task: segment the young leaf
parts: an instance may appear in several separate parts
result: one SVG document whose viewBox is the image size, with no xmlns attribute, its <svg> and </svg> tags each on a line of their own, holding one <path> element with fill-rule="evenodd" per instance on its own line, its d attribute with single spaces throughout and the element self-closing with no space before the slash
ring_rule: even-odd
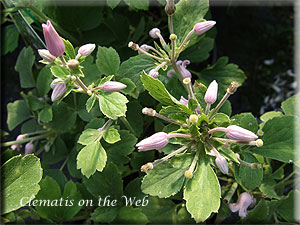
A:
<svg viewBox="0 0 300 225">
<path fill-rule="evenodd" d="M 90 112 L 94 105 L 96 100 L 96 95 L 94 94 L 87 100 L 86 105 L 86 109 L 88 113 Z"/>
<path fill-rule="evenodd" d="M 237 125 L 241 126 L 241 127 L 251 131 L 255 133 L 257 132 L 258 128 L 258 124 L 256 118 L 250 113 L 240 113 L 242 114 L 238 114 L 232 117 L 232 125 Z"/>
<path fill-rule="evenodd" d="M 20 73 L 19 74 L 21 86 L 23 88 L 30 88 L 35 87 L 35 83 L 33 79 L 32 68 L 33 65 L 35 60 L 35 56 L 33 51 L 31 47 L 24 47 L 20 53 L 17 60 L 15 67 L 15 70 Z"/>
<path fill-rule="evenodd" d="M 292 115 L 296 116 L 300 111 L 300 100 L 299 96 L 295 95 L 282 102 L 281 107 L 286 115 Z"/>
<path fill-rule="evenodd" d="M 78 143 L 84 145 L 88 145 L 93 143 L 96 142 L 99 137 L 100 137 L 101 133 L 99 130 L 95 129 L 87 129 L 83 131 L 79 138 Z"/>
<path fill-rule="evenodd" d="M 4 43 L 2 46 L 1 54 L 4 55 L 5 55 L 9 52 L 12 52 L 17 48 L 18 44 L 19 36 L 19 32 L 17 28 L 14 24 L 12 24 L 4 27 L 4 31 L 3 32 L 4 36 L 3 37 Z"/>
<path fill-rule="evenodd" d="M 118 130 L 112 127 L 109 128 L 109 129 L 104 132 L 103 137 L 106 142 L 110 144 L 113 144 L 121 140 L 120 138 L 120 134 L 119 134 Z"/>
<path fill-rule="evenodd" d="M 164 198 L 169 197 L 174 195 L 181 190 L 184 180 L 185 180 L 184 173 L 186 170 L 186 168 L 174 168 L 169 162 L 165 162 L 163 163 L 158 165 L 151 170 L 148 171 L 146 176 L 143 179 L 142 183 L 141 188 L 144 193 L 149 194 L 153 196 L 157 196 L 161 198 Z"/>
<path fill-rule="evenodd" d="M 13 157 L 3 164 L 1 168 L 2 178 L 2 184 L 1 191 L 3 199 L 3 206 L 1 214 L 5 214 L 15 210 L 25 205 L 31 201 L 39 191 L 40 187 L 38 184 L 42 177 L 42 170 L 39 158 L 33 155 L 27 155 L 23 157 L 20 155 Z"/>
<path fill-rule="evenodd" d="M 63 41 L 65 45 L 65 52 L 70 59 L 75 59 L 75 51 L 73 46 L 70 42 L 70 41 L 67 40 L 62 38 Z"/>
<path fill-rule="evenodd" d="M 186 201 L 186 206 L 189 213 L 190 213 L 197 223 L 205 220 L 209 217 L 212 212 L 217 212 L 220 206 L 221 190 L 219 182 L 213 170 L 210 166 L 208 160 L 204 157 L 200 157 L 197 169 L 192 179 L 188 180 L 184 190 L 184 198 Z"/>
<path fill-rule="evenodd" d="M 103 92 L 98 95 L 99 97 L 99 103 L 100 109 L 104 115 L 105 114 L 108 118 L 114 119 L 113 120 L 117 119 L 117 117 L 125 116 L 126 110 L 127 110 L 126 103 L 128 103 L 128 101 L 126 97 L 120 93 L 118 92 Z"/>
<path fill-rule="evenodd" d="M 81 169 L 82 174 L 86 176 L 88 178 L 98 170 L 99 171 L 101 172 L 104 168 L 106 164 L 107 158 L 106 152 L 105 151 L 101 144 L 97 141 L 86 146 L 80 151 L 77 157 L 77 169 Z"/>
<path fill-rule="evenodd" d="M 58 78 L 64 79 L 66 75 L 69 75 L 70 74 L 66 69 L 56 65 L 53 66 L 52 65 L 50 69 L 52 74 L 52 75 Z"/>
<path fill-rule="evenodd" d="M 106 75 L 112 75 L 117 73 L 119 69 L 120 63 L 120 59 L 118 54 L 112 47 L 108 48 L 99 46 L 98 48 L 96 64 L 101 73 L 105 74 Z"/>
<path fill-rule="evenodd" d="M 7 105 L 7 109 L 8 113 L 7 122 L 9 130 L 12 130 L 20 124 L 31 117 L 31 114 L 24 100 L 17 100 L 12 103 L 8 103 Z"/>
<path fill-rule="evenodd" d="M 51 106 L 47 104 L 40 112 L 39 115 L 39 119 L 43 122 L 48 122 L 52 121 L 53 115 L 52 108 Z"/>
<path fill-rule="evenodd" d="M 50 89 L 50 85 L 52 81 L 52 75 L 50 70 L 49 67 L 44 67 L 39 73 L 37 78 L 37 82 L 36 87 L 38 91 L 39 95 L 39 96 L 43 97 L 48 93 Z"/>
</svg>

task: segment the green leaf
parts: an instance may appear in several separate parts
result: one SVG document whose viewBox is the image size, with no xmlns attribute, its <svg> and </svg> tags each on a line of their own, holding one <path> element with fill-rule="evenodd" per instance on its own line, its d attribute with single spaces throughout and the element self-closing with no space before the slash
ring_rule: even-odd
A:
<svg viewBox="0 0 300 225">
<path fill-rule="evenodd" d="M 295 150 L 294 145 L 294 129 L 297 130 L 296 125 L 296 123 L 294 123 L 295 117 L 291 116 L 283 116 L 279 117 L 275 117 L 267 121 L 262 129 L 264 133 L 261 138 L 264 142 L 263 146 L 259 148 L 253 146 L 250 151 L 257 154 L 261 155 L 265 157 L 277 160 L 284 162 L 289 162 L 294 159 Z"/>
<path fill-rule="evenodd" d="M 279 197 L 276 193 L 274 189 L 275 185 L 276 185 L 276 181 L 273 179 L 269 177 L 264 177 L 264 178 L 260 186 L 259 185 L 259 189 L 262 193 L 267 194 L 268 199 L 269 198 L 272 198 L 279 199 Z"/>
<path fill-rule="evenodd" d="M 176 5 L 176 10 L 173 16 L 174 29 L 174 33 L 178 36 L 178 39 L 180 43 L 184 40 L 186 36 L 193 28 L 195 24 L 205 20 L 203 20 L 203 19 L 207 12 L 209 7 L 209 1 L 207 0 L 180 0 Z M 192 43 L 194 42 L 195 44 L 195 38 L 198 36 L 194 34 L 190 39 Z"/>
<path fill-rule="evenodd" d="M 198 76 L 205 84 L 207 86 L 214 80 L 218 81 L 219 87 L 219 94 L 224 94 L 226 91 L 231 82 L 235 81 L 239 83 L 240 84 L 242 84 L 246 78 L 243 71 L 235 64 L 228 63 L 228 57 L 222 57 L 218 59 L 218 60 L 213 66 L 209 66 L 200 72 Z"/>
<path fill-rule="evenodd" d="M 127 130 L 121 130 L 120 132 L 119 130 L 120 138 L 121 140 L 113 144 L 109 144 L 103 143 L 104 146 L 107 152 L 108 158 L 117 165 L 123 164 L 129 162 L 130 159 L 126 156 L 128 155 L 134 151 L 136 142 L 137 142 L 137 138 Z"/>
<path fill-rule="evenodd" d="M 123 191 L 123 184 L 121 176 L 116 166 L 112 163 L 108 163 L 102 172 L 97 172 L 87 180 L 85 177 L 83 182 L 87 189 L 94 197 L 98 199 L 100 195 L 102 198 L 106 196 L 110 195 L 110 199 L 120 199 L 122 195 Z"/>
<path fill-rule="evenodd" d="M 261 121 L 266 122 L 271 119 L 275 117 L 278 117 L 283 115 L 281 112 L 277 111 L 278 112 L 274 111 L 269 111 L 271 112 L 267 112 L 260 116 L 260 120 L 263 120 Z"/>
<path fill-rule="evenodd" d="M 106 165 L 107 157 L 106 153 L 100 142 L 97 141 L 86 146 L 80 151 L 77 157 L 77 169 L 81 169 L 82 174 L 86 176 L 88 178 L 98 170 L 99 171 L 101 172 L 105 166 Z"/>
<path fill-rule="evenodd" d="M 33 51 L 31 47 L 24 47 L 20 53 L 17 60 L 15 67 L 15 69 L 18 73 L 19 71 L 20 83 L 22 88 L 30 88 L 35 87 L 35 83 L 33 79 L 32 68 L 33 65 L 35 60 L 35 56 Z"/>
<path fill-rule="evenodd" d="M 113 75 L 117 73 L 119 69 L 120 63 L 120 59 L 118 54 L 115 49 L 111 48 L 113 47 L 108 48 L 99 46 L 98 48 L 96 64 L 100 72 L 106 75 Z"/>
<path fill-rule="evenodd" d="M 101 116 L 102 114 L 101 112 L 98 104 L 94 104 L 94 105 L 91 109 L 89 113 L 86 108 L 87 105 L 86 105 L 89 98 L 89 96 L 87 95 L 81 95 L 79 96 L 78 105 L 78 114 L 80 118 L 84 121 L 88 122 L 97 117 Z"/>
<path fill-rule="evenodd" d="M 295 95 L 282 102 L 281 107 L 286 115 L 292 115 L 296 116 L 297 114 L 299 117 L 300 107 L 300 97 L 297 95 Z"/>
<path fill-rule="evenodd" d="M 84 145 L 88 145 L 93 143 L 100 137 L 101 133 L 99 130 L 95 129 L 87 129 L 83 131 L 79 138 L 78 143 Z"/>
<path fill-rule="evenodd" d="M 125 89 L 121 90 L 121 92 L 125 94 L 129 94 L 135 90 L 136 86 L 129 78 L 124 78 L 119 81 L 127 86 Z"/>
<path fill-rule="evenodd" d="M 20 124 L 31 117 L 31 114 L 24 100 L 17 100 L 12 103 L 8 103 L 7 105 L 7 109 L 8 113 L 7 122 L 9 130 L 12 130 Z"/>
<path fill-rule="evenodd" d="M 229 148 L 221 147 L 220 149 L 223 154 L 222 155 L 226 157 L 226 158 L 239 164 L 239 161 L 237 159 L 235 152 L 234 152 L 230 149 Z"/>
<path fill-rule="evenodd" d="M 74 59 L 75 59 L 76 54 L 75 53 L 74 47 L 73 46 L 70 42 L 70 41 L 67 40 L 62 38 L 63 41 L 65 45 L 65 52 L 69 58 Z"/>
<path fill-rule="evenodd" d="M 136 56 L 132 57 L 125 61 L 121 64 L 120 69 L 117 75 L 117 78 L 120 79 L 124 78 L 128 78 L 136 85 L 136 89 L 130 95 L 136 98 L 138 97 L 140 93 L 144 91 L 144 88 L 141 81 L 140 76 L 144 70 L 147 74 L 151 69 L 155 68 L 155 61 L 151 58 L 147 56 L 141 54 Z"/>
<path fill-rule="evenodd" d="M 6 55 L 9 52 L 13 52 L 17 47 L 18 46 L 19 34 L 18 30 L 14 24 L 10 24 L 12 25 L 5 26 L 3 33 L 4 35 L 3 37 L 4 43 L 2 46 L 2 52 L 1 50 L 2 55 Z"/>
<path fill-rule="evenodd" d="M 51 123 L 51 126 L 54 131 L 60 132 L 64 132 L 69 130 L 75 125 L 76 119 L 77 116 L 75 111 L 74 110 L 69 108 L 66 103 L 62 102 L 58 103 L 60 104 L 53 104 L 52 108 L 53 110 L 53 119 Z"/>
<path fill-rule="evenodd" d="M 98 95 L 99 97 L 99 105 L 101 112 L 107 116 L 107 117 L 115 120 L 118 117 L 125 116 L 126 111 L 127 109 L 126 104 L 128 101 L 126 97 L 120 93 L 118 92 L 103 92 Z"/>
<path fill-rule="evenodd" d="M 241 126 L 241 127 L 251 131 L 255 133 L 257 132 L 258 128 L 258 124 L 256 118 L 250 113 L 240 113 L 242 114 L 238 114 L 232 117 L 232 125 L 237 125 Z"/>
<path fill-rule="evenodd" d="M 93 212 L 91 216 L 91 220 L 95 221 L 96 222 L 105 223 L 109 223 L 113 221 L 117 215 L 118 213 L 119 208 L 117 207 L 111 207 L 106 206 L 108 207 L 100 207 L 96 208 L 94 212 Z"/>
<path fill-rule="evenodd" d="M 183 154 L 178 154 L 171 159 L 171 164 L 172 164 L 174 168 L 178 168 L 178 169 L 182 168 L 186 168 L 190 166 L 194 158 L 194 154 L 188 153 L 181 153 Z"/>
<path fill-rule="evenodd" d="M 105 0 L 107 1 L 107 5 L 113 9 L 119 4 L 121 0 Z"/>
<path fill-rule="evenodd" d="M 117 129 L 116 129 L 112 127 L 109 128 L 109 129 L 104 132 L 103 137 L 106 142 L 110 144 L 113 144 L 121 140 L 120 135 Z"/>
<path fill-rule="evenodd" d="M 143 83 L 145 88 L 153 98 L 165 105 L 174 105 L 174 101 L 177 101 L 174 97 L 170 95 L 161 81 L 150 76 L 145 73 L 142 73 L 141 79 Z"/>
<path fill-rule="evenodd" d="M 64 68 L 56 65 L 52 66 L 51 66 L 50 70 L 53 76 L 57 77 L 58 78 L 65 79 L 65 75 L 66 76 L 70 74 L 67 70 L 67 69 Z"/>
<path fill-rule="evenodd" d="M 98 83 L 101 77 L 101 75 L 100 71 L 99 71 L 97 66 L 94 62 L 94 58 L 92 55 L 88 55 L 90 56 L 86 57 L 84 62 L 80 65 L 83 66 L 82 70 L 85 75 L 82 79 L 82 80 L 86 86 L 88 86 L 93 83 L 96 84 Z"/>
<path fill-rule="evenodd" d="M 43 163 L 49 165 L 55 164 L 56 163 L 66 158 L 69 152 L 67 151 L 69 150 L 66 145 L 62 138 L 58 137 L 57 137 L 54 142 L 54 143 L 51 147 L 51 148 L 48 152 L 44 151 L 43 156 Z"/>
<path fill-rule="evenodd" d="M 185 180 L 184 173 L 187 170 L 184 168 L 174 168 L 169 162 L 165 162 L 158 165 L 151 170 L 148 171 L 146 176 L 143 179 L 141 188 L 144 193 L 149 194 L 153 196 L 157 196 L 161 198 L 164 198 L 169 197 L 174 195 L 181 190 L 184 180 Z"/>
<path fill-rule="evenodd" d="M 53 115 L 52 108 L 51 106 L 47 104 L 40 112 L 39 115 L 39 119 L 43 122 L 48 122 L 52 121 Z"/>
<path fill-rule="evenodd" d="M 214 39 L 209 37 L 204 37 L 196 44 L 191 47 L 190 47 L 183 51 L 180 55 L 180 59 L 184 60 L 187 59 L 194 63 L 202 62 L 207 59 L 209 58 L 210 54 L 209 54 L 212 49 L 213 49 L 214 45 Z"/>
<path fill-rule="evenodd" d="M 254 169 L 244 165 L 240 165 L 239 175 L 241 180 L 242 185 L 246 187 L 247 189 L 252 190 L 259 186 L 260 186 L 261 183 L 263 178 L 263 169 L 261 168 L 254 168 Z M 244 161 L 251 163 L 259 163 L 259 162 L 252 154 L 248 153 L 243 153 L 244 159 Z"/>
<path fill-rule="evenodd" d="M 140 208 L 134 208 L 130 206 L 123 206 L 119 211 L 115 220 L 114 221 L 115 223 L 122 224 L 146 224 L 149 222 L 148 219 L 144 213 L 143 214 Z"/>
<path fill-rule="evenodd" d="M 265 222 L 266 218 L 267 219 L 269 211 L 269 208 L 264 199 L 261 199 L 258 204 L 256 204 L 255 208 L 253 210 L 249 211 L 245 220 L 251 223 L 252 224 L 257 224 Z"/>
<path fill-rule="evenodd" d="M 220 206 L 221 190 L 219 182 L 212 168 L 211 168 L 207 159 L 203 157 L 200 157 L 197 169 L 192 179 L 188 180 L 184 190 L 184 198 L 186 201 L 186 206 L 189 213 L 190 213 L 197 223 L 205 220 L 209 217 L 212 212 L 217 212 Z"/>
<path fill-rule="evenodd" d="M 96 95 L 94 94 L 87 100 L 86 105 L 86 109 L 88 113 L 90 112 L 94 105 L 96 100 Z"/>
<path fill-rule="evenodd" d="M 132 0 L 124 0 L 129 7 L 135 10 L 148 10 L 149 4 L 149 0 L 138 0 L 140 1 Z"/>
<path fill-rule="evenodd" d="M 300 196 L 300 194 L 299 190 L 293 190 L 291 191 L 290 191 L 287 197 L 281 200 L 280 199 L 280 203 L 276 209 L 276 210 L 282 218 L 288 222 L 297 223 L 297 219 L 299 219 L 299 214 L 294 214 L 297 213 L 294 207 L 291 206 L 296 206 L 295 201 L 299 200 Z"/>
<path fill-rule="evenodd" d="M 132 100 L 128 103 L 127 107 L 128 107 L 126 114 L 126 118 L 132 127 L 135 132 L 138 138 L 142 133 L 143 131 L 143 126 L 144 122 L 143 117 L 141 112 L 143 107 L 142 106 L 137 100 Z"/>
<path fill-rule="evenodd" d="M 5 214 L 12 211 L 16 210 L 30 202 L 40 190 L 40 186 L 38 184 L 42 177 L 42 170 L 39 158 L 35 156 L 30 154 L 23 157 L 20 155 L 13 157 L 3 164 L 1 168 L 2 178 L 1 192 L 3 201 L 2 210 L 1 214 Z"/>
<path fill-rule="evenodd" d="M 50 89 L 50 85 L 52 81 L 52 75 L 50 70 L 49 67 L 43 67 L 41 71 L 39 73 L 37 78 L 37 82 L 36 87 L 38 91 L 39 95 L 39 96 L 43 97 L 48 93 Z"/>
</svg>

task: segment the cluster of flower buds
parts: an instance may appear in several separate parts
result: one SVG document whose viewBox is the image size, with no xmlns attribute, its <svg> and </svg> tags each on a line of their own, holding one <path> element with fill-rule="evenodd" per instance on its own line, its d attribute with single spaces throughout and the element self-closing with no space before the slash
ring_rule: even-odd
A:
<svg viewBox="0 0 300 225">
<path fill-rule="evenodd" d="M 17 141 L 17 144 L 13 144 L 9 147 L 13 150 L 21 151 L 19 150 L 22 148 L 22 144 L 19 142 L 26 143 L 24 150 L 25 148 L 25 155 L 30 154 L 32 154 L 34 150 L 34 145 L 32 139 L 31 141 L 28 140 L 30 140 L 29 136 L 32 134 L 35 134 L 35 132 L 31 133 L 23 134 L 18 135 L 15 141 L 16 143 Z M 29 141 L 28 143 L 25 142 Z"/>
<path fill-rule="evenodd" d="M 19 151 L 22 147 L 22 145 L 20 144 L 14 144 L 9 147 L 13 150 L 18 150 Z M 27 136 L 27 134 L 20 134 L 22 135 L 18 135 L 16 139 L 16 141 L 20 141 L 25 139 Z"/>
<path fill-rule="evenodd" d="M 248 207 L 253 206 L 256 204 L 256 199 L 248 192 L 243 192 L 239 197 L 237 203 L 233 203 L 229 204 L 229 207 L 232 212 L 236 212 L 239 211 L 239 216 L 243 218 L 245 218 L 247 215 L 247 211 Z"/>
</svg>

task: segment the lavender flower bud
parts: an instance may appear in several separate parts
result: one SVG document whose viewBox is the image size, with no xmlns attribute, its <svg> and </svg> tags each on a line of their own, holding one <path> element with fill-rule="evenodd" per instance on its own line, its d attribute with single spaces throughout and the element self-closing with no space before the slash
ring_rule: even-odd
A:
<svg viewBox="0 0 300 225">
<path fill-rule="evenodd" d="M 47 47 L 49 51 L 53 56 L 58 57 L 62 56 L 65 50 L 65 46 L 63 41 L 54 28 L 49 20 L 48 19 L 46 24 L 42 24 L 44 36 Z"/>
<path fill-rule="evenodd" d="M 25 155 L 30 154 L 32 153 L 34 149 L 34 145 L 30 142 L 26 144 L 25 147 Z"/>
<path fill-rule="evenodd" d="M 150 30 L 149 33 L 150 37 L 155 38 L 153 39 L 159 38 L 158 34 L 162 33 L 160 31 L 160 29 L 156 28 L 154 28 Z"/>
<path fill-rule="evenodd" d="M 55 86 L 52 93 L 51 98 L 52 102 L 59 100 L 65 93 L 66 91 L 66 87 L 65 83 L 59 83 L 56 85 Z"/>
<path fill-rule="evenodd" d="M 256 200 L 254 199 L 253 198 L 251 194 L 247 192 L 241 193 L 238 199 L 237 203 L 233 203 L 229 204 L 229 207 L 232 212 L 236 212 L 239 211 L 239 216 L 243 218 L 247 216 L 247 210 L 249 206 L 255 204 Z"/>
<path fill-rule="evenodd" d="M 13 150 L 18 150 L 19 151 L 22 146 L 21 144 L 14 144 L 9 147 Z M 18 135 L 16 139 L 16 141 L 24 140 L 27 136 L 27 134 L 20 134 L 22 135 Z"/>
<path fill-rule="evenodd" d="M 180 103 L 186 106 L 188 105 L 188 101 L 189 100 L 185 99 L 182 95 L 179 101 Z"/>
<path fill-rule="evenodd" d="M 167 74 L 168 77 L 171 78 L 173 77 L 173 74 L 176 74 L 175 70 L 172 69 L 168 71 Z"/>
<path fill-rule="evenodd" d="M 91 54 L 94 50 L 96 46 L 95 44 L 86 44 L 82 46 L 81 46 L 78 51 L 79 54 L 83 56 L 87 56 Z"/>
<path fill-rule="evenodd" d="M 200 35 L 206 32 L 212 28 L 216 23 L 215 21 L 204 21 L 206 22 L 202 22 L 195 24 L 195 25 L 193 29 L 194 33 L 197 33 L 195 34 Z"/>
<path fill-rule="evenodd" d="M 47 49 L 38 49 L 38 52 L 40 56 L 44 59 L 49 62 L 52 62 L 57 58 L 51 54 Z"/>
<path fill-rule="evenodd" d="M 119 82 L 113 81 L 107 81 L 109 82 L 105 82 L 103 86 L 103 90 L 107 92 L 114 92 L 119 91 L 127 87 L 125 84 Z"/>
<path fill-rule="evenodd" d="M 148 52 L 150 48 L 150 46 L 146 44 L 144 44 L 140 46 L 140 49 L 145 50 L 143 51 Z"/>
<path fill-rule="evenodd" d="M 160 149 L 164 147 L 168 144 L 168 134 L 163 132 L 159 132 L 141 141 L 137 144 L 135 145 L 137 146 L 139 151 L 144 151 L 156 149 Z"/>
<path fill-rule="evenodd" d="M 218 87 L 218 83 L 214 80 L 215 81 L 211 82 L 205 94 L 205 95 L 204 99 L 206 103 L 211 104 L 212 104 L 216 101 L 217 97 Z"/>
<path fill-rule="evenodd" d="M 57 78 L 53 80 L 50 85 L 51 89 L 52 89 L 59 83 L 65 82 L 60 78 Z"/>
<path fill-rule="evenodd" d="M 232 125 L 227 127 L 225 133 L 226 131 L 226 136 L 231 139 L 235 140 L 244 141 L 253 141 L 257 139 L 259 137 L 252 132 L 236 125 Z"/>
<path fill-rule="evenodd" d="M 154 69 L 150 70 L 150 71 L 148 75 L 154 78 L 157 78 L 159 74 L 158 71 L 157 71 Z"/>
<path fill-rule="evenodd" d="M 228 174 L 228 167 L 227 160 L 220 154 L 218 154 L 215 161 L 216 163 L 216 164 L 220 170 L 223 174 Z"/>
<path fill-rule="evenodd" d="M 67 62 L 67 66 L 71 69 L 77 69 L 79 66 L 79 61 L 75 59 L 71 59 Z"/>
</svg>

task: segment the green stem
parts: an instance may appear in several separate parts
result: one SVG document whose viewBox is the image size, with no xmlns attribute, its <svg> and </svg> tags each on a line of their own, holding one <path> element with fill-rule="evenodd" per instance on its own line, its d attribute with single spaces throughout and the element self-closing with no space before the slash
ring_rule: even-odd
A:
<svg viewBox="0 0 300 225">
<path fill-rule="evenodd" d="M 126 126 L 128 130 L 136 136 L 137 136 L 136 132 L 134 130 L 126 118 L 127 117 L 122 116 L 121 118 L 120 116 L 120 119 L 125 126 Z"/>
<path fill-rule="evenodd" d="M 47 133 L 42 135 L 29 138 L 26 138 L 22 140 L 8 141 L 10 142 L 1 143 L 2 148 L 3 147 L 7 147 L 10 146 L 14 144 L 20 144 L 25 143 L 30 141 L 34 141 L 37 140 L 42 139 L 50 135 L 50 133 Z"/>
<path fill-rule="evenodd" d="M 295 170 L 291 173 L 285 178 L 275 185 L 275 188 L 282 186 L 283 184 L 284 183 L 292 177 L 296 172 Z"/>
<path fill-rule="evenodd" d="M 63 163 L 59 170 L 62 171 L 66 164 L 68 160 L 68 156 Z"/>
<path fill-rule="evenodd" d="M 226 194 L 226 195 L 223 200 L 225 203 L 231 202 L 230 201 L 236 190 L 238 186 L 238 185 L 236 182 L 232 184 L 230 189 Z"/>
<path fill-rule="evenodd" d="M 173 15 L 169 15 L 168 18 L 169 25 L 170 31 L 169 29 L 171 35 L 172 34 L 174 33 L 173 22 Z"/>
<path fill-rule="evenodd" d="M 75 44 L 79 44 L 79 42 L 71 35 L 62 28 L 55 22 L 48 17 L 37 8 L 33 6 L 30 6 L 29 9 L 40 18 L 41 21 L 44 22 L 48 20 L 52 21 L 51 22 L 61 35 L 65 37 Z"/>
</svg>

